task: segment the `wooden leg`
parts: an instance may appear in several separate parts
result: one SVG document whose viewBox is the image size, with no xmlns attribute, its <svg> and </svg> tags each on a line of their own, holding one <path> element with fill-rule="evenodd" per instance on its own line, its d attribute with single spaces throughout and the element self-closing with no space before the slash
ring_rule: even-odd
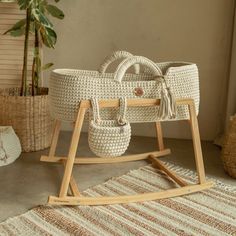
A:
<svg viewBox="0 0 236 236">
<path fill-rule="evenodd" d="M 69 186 L 72 193 L 75 197 L 81 196 L 80 192 L 79 191 L 77 184 L 73 176 L 71 175 Z"/>
<path fill-rule="evenodd" d="M 53 136 L 52 137 L 51 144 L 48 157 L 49 159 L 51 158 L 55 158 L 56 149 L 60 132 L 61 125 L 61 121 L 56 120 L 54 126 Z M 78 188 L 74 179 L 72 175 L 71 177 L 70 182 L 70 187 L 71 191 L 74 196 L 80 196 L 80 194 Z M 65 160 L 62 160 L 62 161 L 65 167 Z M 41 161 L 43 158 L 43 156 L 41 156 Z"/>
<path fill-rule="evenodd" d="M 79 195 L 80 197 L 80 193 L 76 182 L 72 174 L 70 180 L 69 184 L 70 190 L 72 194 L 73 195 L 78 197 Z M 62 160 L 64 167 L 66 166 L 66 161 L 64 160 Z"/>
<path fill-rule="evenodd" d="M 192 135 L 193 143 L 195 158 L 196 167 L 198 175 L 199 183 L 201 183 L 201 184 L 206 182 L 205 176 L 205 172 L 204 167 L 203 158 L 201 146 L 201 142 L 200 137 L 198 123 L 195 108 L 194 102 L 192 102 L 188 105 L 190 116 L 190 123 Z"/>
<path fill-rule="evenodd" d="M 85 112 L 86 112 L 86 108 L 81 108 L 80 106 L 79 111 L 76 120 L 71 141 L 68 157 L 66 161 L 65 169 L 63 178 L 60 191 L 59 197 L 65 197 L 67 194 L 70 181 L 75 158 L 79 140 L 82 126 L 84 118 Z"/>
<path fill-rule="evenodd" d="M 51 157 L 55 156 L 56 149 L 59 135 L 61 126 L 61 121 L 57 120 L 55 122 L 53 134 L 50 148 L 49 153 L 49 157 Z"/>
<path fill-rule="evenodd" d="M 163 135 L 161 126 L 161 122 L 156 122 L 156 129 L 157 137 L 158 147 L 160 151 L 163 150 L 164 150 L 164 148 Z"/>
</svg>

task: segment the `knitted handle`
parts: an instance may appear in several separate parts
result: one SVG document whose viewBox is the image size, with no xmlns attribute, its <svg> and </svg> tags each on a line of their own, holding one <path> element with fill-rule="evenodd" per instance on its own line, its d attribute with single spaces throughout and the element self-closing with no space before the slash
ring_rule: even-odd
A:
<svg viewBox="0 0 236 236">
<path fill-rule="evenodd" d="M 120 102 L 120 106 L 119 113 L 117 119 L 119 124 L 122 125 L 126 124 L 126 120 L 125 116 L 126 118 L 127 104 L 127 99 L 125 97 L 121 97 L 119 101 Z"/>
<path fill-rule="evenodd" d="M 117 118 L 119 124 L 122 125 L 126 124 L 126 119 L 125 119 L 127 107 L 127 99 L 123 97 L 119 99 L 120 105 L 119 112 Z M 100 113 L 99 108 L 99 103 L 97 98 L 92 98 L 91 101 L 92 108 L 93 114 L 93 119 L 95 123 L 99 123 L 99 121 L 101 121 Z"/>
<path fill-rule="evenodd" d="M 95 123 L 99 123 L 100 119 L 101 120 L 100 116 L 99 107 L 98 99 L 96 98 L 92 98 L 91 101 L 92 108 L 93 114 L 93 119 Z"/>
<path fill-rule="evenodd" d="M 110 55 L 111 56 L 106 57 L 104 61 L 100 67 L 98 71 L 101 73 L 105 73 L 105 72 L 110 64 L 119 59 L 125 59 L 133 56 L 134 55 L 130 53 L 125 51 L 116 51 L 114 52 Z M 140 69 L 139 65 L 134 65 L 135 74 L 139 74 L 140 70 Z"/>
<path fill-rule="evenodd" d="M 121 82 L 127 70 L 133 65 L 138 64 L 148 67 L 154 76 L 161 77 L 163 77 L 162 71 L 161 70 L 154 62 L 149 59 L 145 57 L 139 56 L 134 56 L 126 59 L 120 63 L 115 73 L 114 74 L 114 80 L 118 82 Z"/>
</svg>

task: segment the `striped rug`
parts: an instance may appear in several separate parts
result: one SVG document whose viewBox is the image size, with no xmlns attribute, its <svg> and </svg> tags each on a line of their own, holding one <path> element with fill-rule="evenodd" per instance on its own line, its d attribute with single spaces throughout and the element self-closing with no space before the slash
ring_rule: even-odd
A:
<svg viewBox="0 0 236 236">
<path fill-rule="evenodd" d="M 99 235 L 103 236 L 110 235 L 148 235 L 152 236 L 165 235 L 169 236 L 174 235 L 210 235 L 215 236 L 232 235 L 236 235 L 236 187 L 230 187 L 216 181 L 216 187 L 209 190 L 180 197 L 140 203 L 125 204 L 105 206 L 58 207 L 42 206 L 33 209 L 22 215 L 9 219 L 5 222 L 0 224 L 0 235 L 34 235 L 32 236 L 41 235 Z M 175 184 L 161 172 L 149 166 L 131 171 L 126 175 L 112 179 L 103 184 L 91 188 L 85 191 L 83 195 L 92 196 L 127 194 L 133 194 L 139 192 L 155 191 L 175 187 Z M 181 169 L 168 164 L 169 167 L 177 172 L 189 182 L 195 181 L 196 177 L 194 173 L 188 170 Z"/>
</svg>

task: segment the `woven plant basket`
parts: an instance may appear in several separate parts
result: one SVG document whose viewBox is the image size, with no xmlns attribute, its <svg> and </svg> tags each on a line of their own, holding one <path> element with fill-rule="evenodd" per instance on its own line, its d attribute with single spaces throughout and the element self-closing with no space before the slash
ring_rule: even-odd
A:
<svg viewBox="0 0 236 236">
<path fill-rule="evenodd" d="M 39 96 L 19 96 L 20 88 L 12 88 L 8 89 L 0 90 L 0 126 L 12 126 L 18 136 L 20 140 L 23 152 L 38 151 L 49 147 L 51 138 L 52 128 L 52 119 L 50 118 L 48 100 L 48 89 L 42 88 Z"/>
<path fill-rule="evenodd" d="M 236 178 L 236 114 L 230 118 L 230 120 L 228 130 L 226 134 L 224 143 L 222 151 L 222 155 L 221 155 L 225 171 L 231 176 L 235 178 Z"/>
</svg>

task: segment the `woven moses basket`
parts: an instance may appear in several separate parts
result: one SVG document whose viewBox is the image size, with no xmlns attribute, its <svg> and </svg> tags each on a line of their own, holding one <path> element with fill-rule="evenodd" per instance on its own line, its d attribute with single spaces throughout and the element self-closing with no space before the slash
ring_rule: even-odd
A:
<svg viewBox="0 0 236 236">
<path fill-rule="evenodd" d="M 67 69 L 57 69 L 52 72 L 49 83 L 50 89 L 49 91 L 52 116 L 56 119 L 69 122 L 74 121 L 77 113 L 80 101 L 86 99 L 90 99 L 94 97 L 101 99 L 113 99 L 122 97 L 131 98 L 160 98 L 163 90 L 163 82 L 162 78 L 165 78 L 165 83 L 170 87 L 175 98 L 190 98 L 194 99 L 197 114 L 198 113 L 199 103 L 199 82 L 198 69 L 195 64 L 183 62 L 167 62 L 154 64 L 150 59 L 138 56 L 132 56 L 132 54 L 123 51 L 119 51 L 114 53 L 111 57 L 107 58 L 98 71 L 79 70 Z M 159 107 L 128 107 L 127 112 L 127 119 L 130 123 L 147 122 L 154 122 L 158 120 L 183 120 L 189 118 L 187 107 L 186 105 L 181 105 L 177 107 L 177 111 L 175 116 L 159 116 Z M 115 119 L 117 111 L 107 108 L 101 112 L 102 119 Z M 114 61 L 125 58 L 119 65 L 114 73 L 106 73 L 107 66 Z M 131 66 L 135 66 L 135 74 L 126 72 Z M 139 64 L 145 67 L 145 73 L 139 73 Z"/>
<path fill-rule="evenodd" d="M 101 120 L 99 109 L 98 101 L 96 98 L 91 100 L 92 106 L 92 118 L 90 122 L 88 140 L 90 149 L 98 156 L 103 157 L 114 157 L 121 156 L 125 152 L 128 147 L 131 137 L 131 126 L 127 121 L 125 117 L 126 114 L 127 102 L 125 98 L 120 98 L 120 108 L 116 120 Z"/>
</svg>

